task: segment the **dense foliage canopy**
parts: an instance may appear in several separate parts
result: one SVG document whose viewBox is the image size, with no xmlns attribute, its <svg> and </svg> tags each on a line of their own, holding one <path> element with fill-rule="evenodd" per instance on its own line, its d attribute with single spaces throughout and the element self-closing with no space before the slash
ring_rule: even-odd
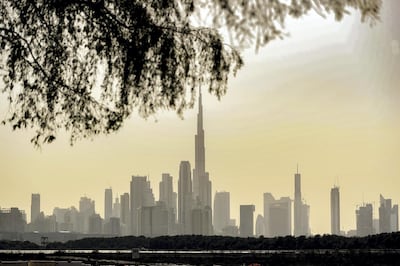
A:
<svg viewBox="0 0 400 266">
<path fill-rule="evenodd" d="M 220 98 L 226 91 L 228 77 L 241 67 L 242 61 L 239 53 L 243 47 L 260 47 L 275 39 L 285 37 L 284 26 L 287 17 L 300 18 L 313 10 L 323 16 L 333 14 L 338 21 L 347 13 L 347 8 L 359 10 L 364 21 L 375 22 L 379 14 L 382 0 L 153 0 L 0 0 L 0 75 L 3 80 L 1 91 L 6 94 L 9 105 L 8 112 L 2 124 L 9 124 L 14 129 L 31 128 L 36 132 L 31 141 L 36 145 L 52 142 L 60 128 L 70 132 L 71 144 L 78 138 L 110 133 L 118 130 L 135 109 L 144 117 L 154 114 L 161 109 L 172 109 L 181 114 L 187 108 L 193 106 L 195 96 L 200 86 Z M 224 40 L 221 31 L 229 37 Z"/>
</svg>

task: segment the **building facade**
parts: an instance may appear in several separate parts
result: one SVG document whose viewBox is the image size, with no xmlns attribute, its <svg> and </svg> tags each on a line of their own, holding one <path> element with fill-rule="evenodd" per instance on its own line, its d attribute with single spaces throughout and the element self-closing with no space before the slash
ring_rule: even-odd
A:
<svg viewBox="0 0 400 266">
<path fill-rule="evenodd" d="M 106 190 L 105 188 L 104 213 L 104 219 L 107 223 L 112 216 L 113 202 L 113 197 L 112 190 L 111 188 L 107 188 Z"/>
<path fill-rule="evenodd" d="M 124 235 L 129 235 L 131 231 L 130 230 L 130 198 L 129 193 L 124 193 L 124 194 L 120 196 L 120 200 L 121 208 L 120 216 L 121 234 Z"/>
<path fill-rule="evenodd" d="M 31 218 L 30 222 L 33 223 L 39 215 L 41 211 L 40 206 L 40 194 L 32 194 L 31 197 Z"/>
<path fill-rule="evenodd" d="M 284 236 L 291 235 L 291 211 L 292 213 L 291 204 L 291 199 L 288 197 L 282 197 L 278 200 L 275 200 L 271 193 L 264 193 L 264 211 L 265 231 L 265 235 L 268 237 Z"/>
<path fill-rule="evenodd" d="M 339 235 L 340 233 L 340 200 L 339 187 L 335 187 L 331 189 L 330 197 L 331 217 L 331 234 L 335 235 Z"/>
<path fill-rule="evenodd" d="M 242 237 L 253 237 L 254 235 L 254 216 L 255 206 L 253 205 L 240 205 L 240 220 L 239 235 Z"/>
<path fill-rule="evenodd" d="M 191 215 L 193 201 L 192 186 L 191 171 L 191 167 L 189 161 L 181 161 L 179 169 L 178 192 L 178 216 L 179 234 L 192 234 L 191 226 L 192 224 L 191 219 L 192 213 Z"/>
<path fill-rule="evenodd" d="M 230 193 L 228 192 L 216 192 L 214 198 L 213 220 L 214 232 L 216 234 L 222 234 L 224 228 L 229 225 L 230 219 Z"/>
<path fill-rule="evenodd" d="M 374 233 L 373 226 L 373 209 L 372 204 L 366 204 L 364 205 L 359 207 L 356 211 L 356 224 L 357 236 L 363 237 L 364 236 L 371 235 Z"/>
<path fill-rule="evenodd" d="M 212 197 L 211 193 L 212 189 L 212 185 L 209 177 L 209 173 L 205 169 L 205 147 L 204 136 L 203 119 L 203 115 L 202 96 L 200 90 L 199 95 L 199 107 L 197 117 L 197 133 L 195 136 L 195 167 L 193 170 L 193 194 L 196 205 L 200 205 L 204 212 L 208 213 L 212 208 Z M 208 217 L 209 220 L 207 221 L 208 225 L 203 228 L 212 228 L 212 212 Z M 209 234 L 208 229 L 203 234 Z"/>
<path fill-rule="evenodd" d="M 139 235 L 138 226 L 138 212 L 139 208 L 146 207 L 150 207 L 155 205 L 154 195 L 151 188 L 150 183 L 146 176 L 132 176 L 131 184 L 130 189 L 130 197 L 131 203 L 130 201 L 131 213 L 131 234 L 136 236 Z"/>
</svg>

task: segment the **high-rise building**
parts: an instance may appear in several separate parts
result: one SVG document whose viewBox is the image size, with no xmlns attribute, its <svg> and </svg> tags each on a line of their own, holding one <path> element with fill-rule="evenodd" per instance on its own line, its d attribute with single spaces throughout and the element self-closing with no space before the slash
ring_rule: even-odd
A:
<svg viewBox="0 0 400 266">
<path fill-rule="evenodd" d="M 271 193 L 264 193 L 264 212 L 265 230 L 265 234 L 267 237 L 286 236 L 291 234 L 291 199 L 288 197 L 282 197 L 278 200 L 275 200 Z"/>
<path fill-rule="evenodd" d="M 301 224 L 302 216 L 302 209 L 301 204 L 302 206 L 301 191 L 301 174 L 299 173 L 297 168 L 297 172 L 295 175 L 295 182 L 294 201 L 294 236 L 298 236 L 302 235 L 302 222 Z"/>
<path fill-rule="evenodd" d="M 116 236 L 122 235 L 121 234 L 120 217 L 111 217 L 109 223 L 109 234 Z"/>
<path fill-rule="evenodd" d="M 357 236 L 365 236 L 373 234 L 373 211 L 372 204 L 365 204 L 367 205 L 360 206 L 358 210 L 356 210 L 356 218 Z"/>
<path fill-rule="evenodd" d="M 70 215 L 71 210 L 68 208 L 61 208 L 55 207 L 53 210 L 53 216 L 55 217 L 57 225 L 57 230 L 60 231 L 73 231 L 73 223 L 71 220 L 71 213 Z"/>
<path fill-rule="evenodd" d="M 192 186 L 191 171 L 191 167 L 189 161 L 181 161 L 179 169 L 178 192 L 178 223 L 180 228 L 179 233 L 184 234 L 192 234 L 191 227 L 191 223 L 192 225 L 191 219 L 192 215 L 191 214 L 193 201 Z"/>
<path fill-rule="evenodd" d="M 25 213 L 17 208 L 13 208 L 9 209 L 0 209 L 0 232 L 4 232 L 21 233 L 25 231 L 26 223 L 25 218 L 24 220 L 25 214 Z"/>
<path fill-rule="evenodd" d="M 168 235 L 172 235 L 176 234 L 176 230 L 177 202 L 177 193 L 173 191 L 173 178 L 170 174 L 166 173 L 162 173 L 162 180 L 159 184 L 159 201 L 163 203 L 164 203 L 165 206 L 168 212 Z"/>
<path fill-rule="evenodd" d="M 149 207 L 155 205 L 154 196 L 151 188 L 150 183 L 146 176 L 132 176 L 132 180 L 130 186 L 131 190 L 130 193 L 131 205 L 130 203 L 131 209 L 131 235 L 138 235 L 138 209 L 142 207 Z"/>
<path fill-rule="evenodd" d="M 89 224 L 88 229 L 88 233 L 91 234 L 102 234 L 103 232 L 102 228 L 103 226 L 103 221 L 99 214 L 93 214 L 89 216 L 88 223 Z"/>
<path fill-rule="evenodd" d="M 229 225 L 230 219 L 230 193 L 228 192 L 216 192 L 214 198 L 214 210 L 213 219 L 214 233 L 217 234 L 222 234 L 223 230 L 223 228 Z"/>
<path fill-rule="evenodd" d="M 385 233 L 394 232 L 398 231 L 398 205 L 393 205 L 392 207 L 392 200 L 390 199 L 385 199 L 381 194 L 380 197 L 379 218 L 379 233 Z"/>
<path fill-rule="evenodd" d="M 205 171 L 205 149 L 204 138 L 203 119 L 203 115 L 202 96 L 200 90 L 199 95 L 199 108 L 197 116 L 197 133 L 195 136 L 195 167 L 193 170 L 193 193 L 196 204 L 203 208 L 206 213 L 212 208 L 211 199 L 212 184 L 209 178 L 209 173 Z M 212 228 L 212 212 L 211 215 L 207 215 L 208 221 L 208 225 L 203 228 Z M 206 231 L 202 233 L 207 234 Z"/>
<path fill-rule="evenodd" d="M 113 206 L 112 213 L 112 217 L 120 218 L 121 205 L 119 199 L 118 195 L 115 199 Z"/>
<path fill-rule="evenodd" d="M 124 194 L 120 196 L 121 210 L 120 214 L 121 232 L 122 235 L 129 235 L 130 233 L 130 206 L 129 193 L 124 193 Z"/>
<path fill-rule="evenodd" d="M 95 215 L 95 202 L 89 198 L 85 196 L 80 198 L 79 207 L 79 214 L 78 223 L 79 232 L 86 233 L 90 232 L 89 231 L 89 219 L 94 213 Z"/>
<path fill-rule="evenodd" d="M 264 234 L 264 227 L 265 229 L 264 222 L 264 218 L 263 216 L 259 214 L 256 219 L 256 235 L 257 237 L 262 236 L 264 236 L 265 232 Z"/>
<path fill-rule="evenodd" d="M 391 232 L 395 232 L 399 231 L 398 226 L 398 206 L 396 203 L 394 206 L 393 204 L 391 215 Z"/>
<path fill-rule="evenodd" d="M 210 227 L 210 220 L 212 215 L 212 211 L 210 207 L 206 206 L 207 207 L 202 207 L 199 203 L 192 209 L 191 214 L 191 226 L 192 234 L 197 235 L 210 235 L 213 233 L 212 230 L 212 224 Z"/>
<path fill-rule="evenodd" d="M 301 219 L 302 224 L 302 228 L 301 235 L 303 235 L 307 236 L 311 235 L 311 231 L 309 221 L 310 221 L 309 217 L 310 213 L 310 207 L 308 204 L 304 203 L 303 202 L 301 206 L 302 210 L 302 221 Z"/>
<path fill-rule="evenodd" d="M 205 151 L 204 138 L 203 119 L 203 115 L 202 96 L 200 90 L 199 95 L 199 108 L 197 116 L 197 133 L 195 136 L 195 167 L 193 171 L 193 192 L 195 201 L 198 197 L 202 205 L 207 206 L 211 206 L 211 183 L 209 180 L 209 174 L 205 170 Z"/>
<path fill-rule="evenodd" d="M 330 199 L 331 209 L 331 234 L 335 235 L 339 235 L 340 233 L 340 200 L 339 187 L 335 187 L 331 189 Z"/>
<path fill-rule="evenodd" d="M 239 233 L 241 237 L 253 237 L 254 235 L 254 216 L 255 206 L 253 205 L 240 205 L 240 222 Z"/>
<path fill-rule="evenodd" d="M 298 167 L 297 169 L 297 173 L 294 174 L 295 180 L 294 205 L 294 236 L 308 235 L 310 234 L 309 221 L 309 215 L 310 207 L 303 202 L 301 194 L 301 175 L 298 171 Z"/>
<path fill-rule="evenodd" d="M 269 229 L 270 227 L 270 217 L 269 212 L 270 204 L 275 201 L 275 200 L 271 193 L 264 193 L 263 198 L 263 208 L 264 214 L 263 212 L 264 222 L 264 230 L 265 236 L 269 237 L 273 236 L 272 235 Z"/>
<path fill-rule="evenodd" d="M 170 211 L 174 218 L 174 222 L 176 219 L 176 194 L 173 190 L 173 178 L 170 174 L 166 173 L 162 173 L 162 180 L 159 184 L 159 201 L 160 201 L 164 202 L 168 210 Z"/>
<path fill-rule="evenodd" d="M 31 223 L 34 223 L 36 219 L 39 215 L 41 211 L 40 210 L 40 194 L 32 194 L 31 197 Z"/>
<path fill-rule="evenodd" d="M 105 188 L 105 196 L 104 215 L 104 219 L 106 223 L 107 223 L 112 216 L 113 201 L 112 190 L 111 188 L 107 188 L 106 190 Z"/>
<path fill-rule="evenodd" d="M 85 196 L 80 198 L 79 207 L 79 212 L 83 213 L 87 213 L 90 214 L 90 215 L 95 213 L 95 201 Z"/>
<path fill-rule="evenodd" d="M 159 202 L 155 206 L 151 206 L 143 207 L 139 208 L 138 213 L 138 230 L 139 234 L 148 237 L 153 237 L 167 235 L 168 233 L 168 217 L 169 219 L 168 211 L 166 207 L 165 202 Z"/>
<path fill-rule="evenodd" d="M 381 195 L 380 194 L 380 198 L 379 217 L 379 233 L 386 233 L 391 232 L 391 217 L 392 207 L 392 203 L 391 199 L 386 199 Z"/>
</svg>

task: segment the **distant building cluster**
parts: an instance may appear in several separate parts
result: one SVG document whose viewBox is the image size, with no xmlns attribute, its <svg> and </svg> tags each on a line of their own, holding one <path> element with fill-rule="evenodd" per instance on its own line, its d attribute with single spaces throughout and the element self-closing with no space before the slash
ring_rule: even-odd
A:
<svg viewBox="0 0 400 266">
<path fill-rule="evenodd" d="M 153 237 L 157 236 L 182 234 L 191 235 L 221 235 L 247 237 L 260 236 L 271 237 L 292 235 L 297 236 L 307 236 L 311 234 L 310 223 L 310 206 L 306 204 L 301 192 L 301 175 L 298 170 L 294 175 L 294 201 L 288 196 L 276 198 L 269 192 L 263 194 L 263 215 L 259 214 L 254 221 L 255 206 L 251 204 L 245 205 L 240 205 L 240 217 L 239 226 L 230 216 L 230 192 L 216 192 L 212 203 L 212 185 L 209 175 L 205 167 L 205 154 L 202 99 L 200 93 L 199 102 L 199 110 L 197 116 L 197 133 L 195 137 L 195 164 L 193 170 L 189 161 L 181 161 L 179 167 L 178 187 L 175 193 L 173 185 L 173 177 L 167 173 L 163 173 L 159 188 L 159 196 L 156 202 L 148 176 L 132 175 L 129 191 L 114 198 L 112 188 L 106 188 L 104 195 L 104 215 L 100 216 L 95 210 L 95 201 L 85 196 L 80 198 L 78 210 L 74 207 L 66 208 L 55 207 L 52 215 L 45 215 L 41 210 L 41 201 L 40 194 L 32 194 L 30 223 L 27 223 L 25 212 L 17 208 L 5 209 L 0 209 L 0 239 L 37 240 L 41 234 L 53 234 L 55 240 L 64 241 L 89 235 L 123 236 L 128 235 Z M 348 235 L 364 236 L 376 233 L 391 232 L 398 231 L 398 205 L 392 205 L 391 199 L 386 199 L 380 195 L 379 219 L 373 220 L 373 204 L 364 204 L 356 209 L 356 230 L 349 230 Z M 340 198 L 339 187 L 334 186 L 330 192 L 331 214 L 331 234 L 340 235 L 345 235 L 340 226 Z"/>
</svg>

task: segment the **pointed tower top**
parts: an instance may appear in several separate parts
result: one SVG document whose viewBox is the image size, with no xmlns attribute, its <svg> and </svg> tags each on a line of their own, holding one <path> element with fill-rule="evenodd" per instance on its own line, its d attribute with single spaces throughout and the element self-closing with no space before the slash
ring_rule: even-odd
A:
<svg viewBox="0 0 400 266">
<path fill-rule="evenodd" d="M 197 129 L 198 133 L 203 130 L 203 113 L 202 100 L 201 87 L 199 90 L 199 103 L 197 119 L 198 119 L 197 124 Z"/>
<path fill-rule="evenodd" d="M 199 90 L 199 112 L 201 107 L 202 110 L 202 96 L 201 87 Z"/>
</svg>

